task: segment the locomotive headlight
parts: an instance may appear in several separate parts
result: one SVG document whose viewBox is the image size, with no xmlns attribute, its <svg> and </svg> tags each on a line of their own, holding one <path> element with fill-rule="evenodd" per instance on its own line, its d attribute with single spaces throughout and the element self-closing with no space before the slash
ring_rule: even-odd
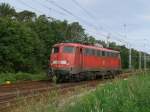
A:
<svg viewBox="0 0 150 112">
<path fill-rule="evenodd" d="M 61 59 L 60 64 L 67 64 L 67 61 L 66 60 L 62 60 Z"/>
<path fill-rule="evenodd" d="M 58 61 L 55 60 L 51 63 L 54 64 L 58 64 Z"/>
<path fill-rule="evenodd" d="M 69 64 L 67 60 L 63 60 L 57 61 L 59 60 L 55 60 L 51 63 L 54 64 L 63 64 L 61 65 Z"/>
</svg>

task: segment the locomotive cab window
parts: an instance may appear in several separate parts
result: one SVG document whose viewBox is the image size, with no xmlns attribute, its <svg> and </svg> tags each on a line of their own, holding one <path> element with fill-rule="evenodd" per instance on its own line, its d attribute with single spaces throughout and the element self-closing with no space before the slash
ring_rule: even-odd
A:
<svg viewBox="0 0 150 112">
<path fill-rule="evenodd" d="M 73 46 L 64 46 L 63 51 L 65 53 L 73 53 L 75 49 Z"/>
<path fill-rule="evenodd" d="M 52 53 L 58 53 L 59 51 L 59 47 L 53 47 L 52 49 Z"/>
</svg>

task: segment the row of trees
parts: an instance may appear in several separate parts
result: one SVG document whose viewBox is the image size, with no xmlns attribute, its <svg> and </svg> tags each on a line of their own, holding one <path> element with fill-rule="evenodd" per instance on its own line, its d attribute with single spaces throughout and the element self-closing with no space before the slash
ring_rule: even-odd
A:
<svg viewBox="0 0 150 112">
<path fill-rule="evenodd" d="M 8 4 L 4 3 L 0 4 L 0 72 L 5 72 L 7 71 L 12 72 L 16 72 L 20 71 L 25 72 L 37 72 L 42 70 L 46 70 L 52 46 L 56 43 L 65 42 L 75 42 L 92 44 L 99 43 L 103 44 L 105 46 L 105 42 L 98 40 L 97 40 L 93 37 L 86 34 L 84 29 L 78 22 L 74 22 L 69 24 L 66 20 L 62 21 L 49 17 L 47 17 L 44 15 L 37 16 L 34 12 L 28 11 L 16 12 L 16 10 Z M 120 50 L 121 54 L 123 68 L 127 68 L 128 66 L 128 49 L 124 46 L 118 46 L 114 43 L 109 44 L 112 48 L 116 48 Z M 138 53 L 135 49 L 133 53 L 134 55 L 133 67 L 136 68 L 138 67 Z"/>
</svg>

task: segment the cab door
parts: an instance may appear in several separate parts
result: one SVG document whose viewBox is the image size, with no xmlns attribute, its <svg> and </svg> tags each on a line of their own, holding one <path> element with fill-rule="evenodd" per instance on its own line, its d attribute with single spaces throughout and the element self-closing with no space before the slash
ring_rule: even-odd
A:
<svg viewBox="0 0 150 112">
<path fill-rule="evenodd" d="M 75 66 L 76 70 L 76 73 L 80 73 L 82 71 L 83 61 L 82 48 L 78 47 L 76 49 L 75 62 L 76 68 Z"/>
</svg>

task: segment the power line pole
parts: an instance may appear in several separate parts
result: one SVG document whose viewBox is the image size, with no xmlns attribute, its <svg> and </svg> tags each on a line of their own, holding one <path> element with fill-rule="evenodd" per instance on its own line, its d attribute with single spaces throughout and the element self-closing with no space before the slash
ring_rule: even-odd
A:
<svg viewBox="0 0 150 112">
<path fill-rule="evenodd" d="M 139 51 L 139 70 L 141 70 L 141 51 Z"/>
<path fill-rule="evenodd" d="M 129 48 L 129 69 L 132 69 L 132 50 L 130 45 Z"/>
<path fill-rule="evenodd" d="M 132 51 L 131 46 L 128 42 L 127 45 L 129 48 L 129 65 L 128 66 L 130 70 L 132 67 Z M 124 29 L 125 37 L 127 40 L 127 33 L 126 29 L 127 25 L 125 24 L 123 25 Z"/>
<path fill-rule="evenodd" d="M 109 48 L 109 44 L 110 34 L 108 34 L 107 38 L 106 36 L 107 40 L 107 48 Z"/>
<path fill-rule="evenodd" d="M 144 70 L 146 70 L 146 63 L 147 65 L 146 58 L 146 53 L 145 51 L 144 53 Z M 146 52 L 146 42 L 148 40 L 144 39 L 145 41 L 144 46 Z"/>
<path fill-rule="evenodd" d="M 146 63 L 147 60 L 146 57 L 146 53 L 144 53 L 144 69 L 145 71 L 147 67 L 146 66 L 147 61 Z"/>
</svg>

